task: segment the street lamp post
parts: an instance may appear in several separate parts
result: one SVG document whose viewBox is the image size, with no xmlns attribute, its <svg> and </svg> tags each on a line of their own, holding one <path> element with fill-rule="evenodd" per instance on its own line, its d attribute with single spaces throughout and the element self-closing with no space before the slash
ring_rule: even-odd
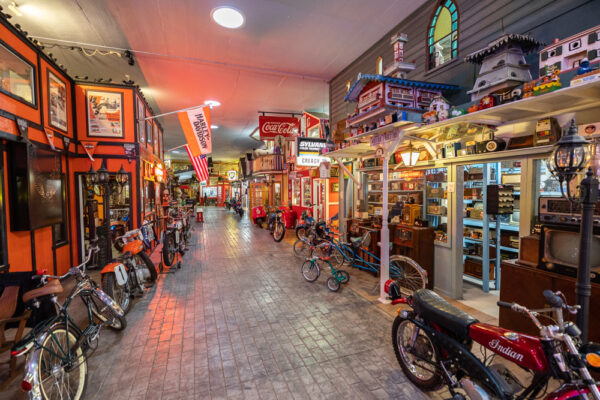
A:
<svg viewBox="0 0 600 400">
<path fill-rule="evenodd" d="M 557 176 L 560 186 L 561 194 L 571 202 L 578 201 L 581 205 L 581 215 L 579 259 L 576 288 L 577 301 L 580 308 L 577 318 L 577 324 L 582 332 L 583 343 L 587 341 L 589 321 L 589 299 L 591 294 L 590 273 L 590 252 L 593 230 L 593 219 L 595 206 L 598 198 L 599 182 L 593 175 L 592 169 L 588 168 L 586 176 L 579 185 L 580 190 L 579 197 L 571 193 L 571 182 L 585 167 L 589 158 L 589 142 L 584 138 L 578 135 L 574 120 L 572 120 L 568 130 L 555 145 L 553 156 L 553 174 Z M 566 193 L 563 189 L 563 183 L 566 183 Z"/>
</svg>

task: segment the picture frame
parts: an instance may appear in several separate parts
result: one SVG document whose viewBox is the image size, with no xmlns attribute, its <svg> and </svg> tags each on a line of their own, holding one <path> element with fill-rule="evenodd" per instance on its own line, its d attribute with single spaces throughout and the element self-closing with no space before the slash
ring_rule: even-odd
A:
<svg viewBox="0 0 600 400">
<path fill-rule="evenodd" d="M 68 131 L 68 121 L 67 98 L 67 84 L 49 69 L 47 71 L 47 86 L 48 94 L 47 92 L 48 104 L 48 121 L 50 126 L 65 133 Z"/>
<path fill-rule="evenodd" d="M 123 92 L 118 92 L 95 90 L 85 90 L 86 102 L 87 135 L 91 137 L 124 138 L 123 123 Z"/>
<path fill-rule="evenodd" d="M 20 102 L 37 110 L 38 109 L 37 94 L 37 85 L 36 81 L 37 71 L 36 66 L 4 41 L 0 40 L 0 64 L 9 66 L 9 70 L 18 75 L 21 79 L 12 79 L 3 77 L 0 87 L 0 92 Z M 6 70 L 0 67 L 0 74 L 4 75 Z"/>
<path fill-rule="evenodd" d="M 330 192 L 335 193 L 335 192 L 339 192 L 339 183 L 337 182 L 332 182 L 330 186 Z"/>
<path fill-rule="evenodd" d="M 137 122 L 137 128 L 139 140 L 143 144 L 145 141 L 145 121 L 144 119 L 146 115 L 145 111 L 145 107 L 143 102 L 140 97 L 136 96 L 136 100 L 137 102 L 136 106 Z"/>
</svg>

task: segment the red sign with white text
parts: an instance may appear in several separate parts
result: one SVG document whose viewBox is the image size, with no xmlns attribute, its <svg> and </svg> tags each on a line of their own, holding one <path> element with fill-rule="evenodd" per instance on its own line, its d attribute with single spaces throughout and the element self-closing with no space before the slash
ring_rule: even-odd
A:
<svg viewBox="0 0 600 400">
<path fill-rule="evenodd" d="M 288 138 L 299 136 L 300 132 L 300 122 L 299 118 L 287 117 L 259 116 L 260 140 L 272 140 L 278 136 L 282 136 Z"/>
</svg>

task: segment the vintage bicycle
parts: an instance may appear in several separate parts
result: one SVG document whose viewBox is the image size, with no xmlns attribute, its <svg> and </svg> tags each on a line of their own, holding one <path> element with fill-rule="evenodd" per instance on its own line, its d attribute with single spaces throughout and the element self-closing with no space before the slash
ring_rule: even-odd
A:
<svg viewBox="0 0 600 400">
<path fill-rule="evenodd" d="M 329 266 L 331 274 L 331 277 L 327 281 L 327 285 L 328 289 L 334 292 L 338 291 L 343 283 L 347 283 L 351 277 L 347 271 L 335 268 L 331 262 L 328 256 L 321 257 L 317 256 L 315 252 L 316 248 L 322 248 L 323 252 L 328 252 L 323 248 L 331 245 L 326 242 L 324 242 L 313 248 L 313 255 L 302 264 L 301 271 L 304 278 L 309 282 L 314 282 L 319 278 L 321 269 Z"/>
</svg>

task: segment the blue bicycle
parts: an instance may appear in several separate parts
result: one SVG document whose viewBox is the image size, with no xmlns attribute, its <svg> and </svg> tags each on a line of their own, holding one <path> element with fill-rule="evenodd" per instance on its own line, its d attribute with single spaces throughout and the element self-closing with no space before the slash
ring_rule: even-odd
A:
<svg viewBox="0 0 600 400">
<path fill-rule="evenodd" d="M 353 267 L 372 272 L 378 274 L 381 262 L 380 258 L 365 249 L 371 244 L 370 232 L 366 231 L 361 237 L 351 238 L 349 242 L 342 242 L 335 238 L 335 234 L 328 229 L 328 234 L 325 240 L 328 246 L 321 245 L 314 247 L 313 255 L 320 258 L 329 257 L 332 263 L 340 267 L 347 264 Z M 392 255 L 389 261 L 389 268 L 390 278 L 395 279 L 400 287 L 403 296 L 408 296 L 414 291 L 426 287 L 428 280 L 426 271 L 410 258 L 402 255 Z"/>
</svg>

